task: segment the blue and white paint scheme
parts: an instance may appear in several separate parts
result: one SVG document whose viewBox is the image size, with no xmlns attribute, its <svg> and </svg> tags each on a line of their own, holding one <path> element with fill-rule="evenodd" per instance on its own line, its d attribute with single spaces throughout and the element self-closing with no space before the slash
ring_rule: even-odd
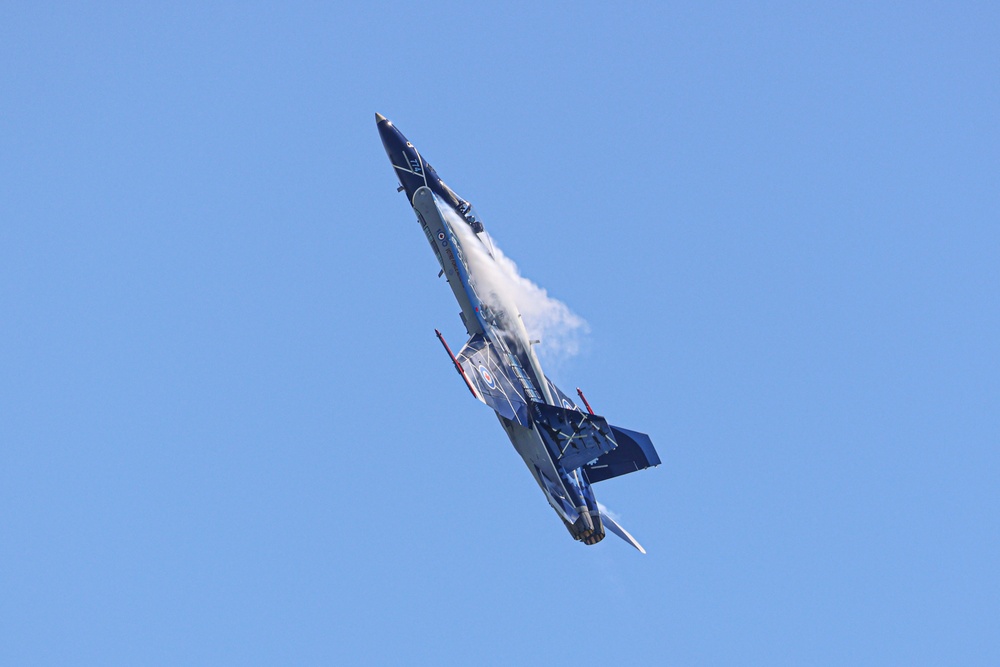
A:
<svg viewBox="0 0 1000 667">
<path fill-rule="evenodd" d="M 382 115 L 376 114 L 377 129 L 400 184 L 416 216 L 461 309 L 460 316 L 470 337 L 456 356 L 438 332 L 440 339 L 473 396 L 494 410 L 503 428 L 549 502 L 575 539 L 586 544 L 597 544 L 609 530 L 645 553 L 637 541 L 610 517 L 596 501 L 593 484 L 660 464 L 660 459 L 648 435 L 614 426 L 591 411 L 588 403 L 585 410 L 544 375 L 515 303 L 498 297 L 486 275 L 494 254 L 481 221 L 470 202 L 456 194 L 398 129 Z"/>
</svg>

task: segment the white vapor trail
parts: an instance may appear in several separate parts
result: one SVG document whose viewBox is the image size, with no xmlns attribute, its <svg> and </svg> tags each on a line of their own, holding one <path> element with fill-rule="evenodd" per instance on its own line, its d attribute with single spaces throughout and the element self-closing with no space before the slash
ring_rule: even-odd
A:
<svg viewBox="0 0 1000 667">
<path fill-rule="evenodd" d="M 520 274 L 517 265 L 505 255 L 491 238 L 483 240 L 490 245 L 493 256 L 461 216 L 448 206 L 439 204 L 442 214 L 458 235 L 464 254 L 476 283 L 477 292 L 489 305 L 513 314 L 520 312 L 529 340 L 540 340 L 541 344 L 535 346 L 536 352 L 547 361 L 560 362 L 581 352 L 583 338 L 590 330 L 585 320 L 571 311 L 566 304 L 549 296 L 546 290 Z M 487 232 L 480 237 L 488 237 Z"/>
</svg>

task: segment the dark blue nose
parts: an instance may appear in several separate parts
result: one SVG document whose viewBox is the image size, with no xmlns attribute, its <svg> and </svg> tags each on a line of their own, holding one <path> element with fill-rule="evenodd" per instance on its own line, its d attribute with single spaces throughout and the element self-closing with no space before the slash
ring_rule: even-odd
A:
<svg viewBox="0 0 1000 667">
<path fill-rule="evenodd" d="M 390 121 L 380 114 L 375 113 L 377 126 L 384 148 L 402 187 L 406 190 L 408 199 L 412 198 L 413 194 L 418 188 L 429 184 L 432 169 L 424 163 L 422 158 L 413 146 L 399 130 Z"/>
</svg>

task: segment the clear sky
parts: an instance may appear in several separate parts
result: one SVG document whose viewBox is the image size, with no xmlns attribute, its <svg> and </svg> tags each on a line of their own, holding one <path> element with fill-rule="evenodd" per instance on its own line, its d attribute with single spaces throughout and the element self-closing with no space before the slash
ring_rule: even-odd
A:
<svg viewBox="0 0 1000 667">
<path fill-rule="evenodd" d="M 995 3 L 685 3 L 433 3 L 5 3 L 0 20 L 0 664 L 13 665 L 623 664 L 732 665 L 996 665 L 1000 663 L 1000 14 Z M 456 305 L 383 153 L 372 115 L 390 117 L 457 191 L 474 202 L 491 233 L 525 273 L 590 324 L 582 352 L 552 370 L 563 388 L 583 387 L 595 409 L 616 424 L 652 434 L 664 465 L 597 486 L 598 496 L 650 552 L 644 557 L 613 536 L 593 548 L 572 541 L 486 407 L 472 400 L 433 335 L 436 326 L 458 347 L 465 340 Z"/>
</svg>

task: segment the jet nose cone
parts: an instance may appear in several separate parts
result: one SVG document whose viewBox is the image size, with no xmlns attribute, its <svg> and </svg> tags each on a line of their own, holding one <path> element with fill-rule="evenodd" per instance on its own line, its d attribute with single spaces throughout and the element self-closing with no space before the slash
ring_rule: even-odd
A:
<svg viewBox="0 0 1000 667">
<path fill-rule="evenodd" d="M 379 113 L 376 112 L 375 115 L 376 122 L 377 124 L 383 122 L 387 120 L 384 116 Z"/>
</svg>

